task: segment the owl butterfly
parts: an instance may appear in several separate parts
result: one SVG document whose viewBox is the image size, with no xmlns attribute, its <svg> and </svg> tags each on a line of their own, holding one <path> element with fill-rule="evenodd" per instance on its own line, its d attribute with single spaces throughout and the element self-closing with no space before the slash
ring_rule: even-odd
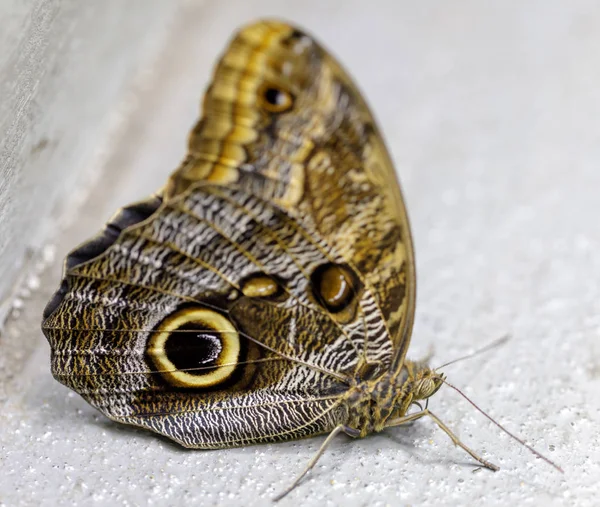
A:
<svg viewBox="0 0 600 507">
<path fill-rule="evenodd" d="M 428 416 L 457 444 L 488 469 L 497 468 L 466 447 L 420 400 L 426 400 L 444 384 L 444 376 L 424 363 L 406 360 L 415 309 L 415 268 L 412 242 L 406 211 L 390 158 L 369 109 L 345 71 L 312 38 L 285 23 L 264 21 L 243 28 L 233 39 L 216 68 L 203 102 L 203 115 L 190 134 L 188 155 L 158 194 L 120 210 L 97 236 L 71 252 L 66 259 L 62 284 L 44 311 L 43 329 L 52 349 L 52 375 L 113 420 L 153 430 L 191 448 L 222 448 L 330 434 L 303 474 L 309 471 L 333 437 L 342 431 L 355 438 Z"/>
</svg>

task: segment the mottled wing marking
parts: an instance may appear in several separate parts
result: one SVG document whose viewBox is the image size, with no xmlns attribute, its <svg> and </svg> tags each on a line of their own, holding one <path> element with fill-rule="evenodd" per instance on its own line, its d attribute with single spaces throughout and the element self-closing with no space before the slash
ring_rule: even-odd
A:
<svg viewBox="0 0 600 507">
<path fill-rule="evenodd" d="M 249 396 L 215 397 L 203 396 L 200 418 L 198 414 L 199 408 L 192 406 L 186 409 L 161 411 L 160 407 L 164 405 L 164 399 L 157 405 L 157 411 L 139 414 L 120 421 L 143 427 L 149 427 L 155 431 L 170 437 L 187 447 L 196 448 L 218 448 L 240 446 L 251 444 L 303 438 L 328 432 L 335 427 L 338 421 L 346 416 L 346 411 L 338 396 L 311 399 L 308 393 L 281 392 L 257 389 Z M 172 401 L 177 404 L 179 400 Z"/>
<path fill-rule="evenodd" d="M 160 432 L 160 419 L 179 418 L 187 425 L 194 412 L 204 426 L 211 406 L 207 394 L 182 396 L 156 385 L 155 375 L 148 370 L 144 353 L 149 334 L 163 318 L 185 303 L 216 306 L 224 310 L 235 319 L 243 333 L 265 347 L 262 354 L 293 358 L 261 370 L 253 382 L 251 397 L 261 392 L 268 397 L 287 397 L 313 389 L 325 393 L 340 389 L 336 377 L 353 374 L 362 358 L 368 362 L 389 362 L 391 352 L 390 343 L 380 317 L 340 325 L 306 296 L 310 273 L 318 266 L 336 258 L 314 246 L 320 240 L 298 232 L 299 226 L 270 204 L 233 188 L 203 185 L 164 205 L 161 211 L 136 227 L 127 229 L 102 256 L 72 268 L 66 277 L 69 288 L 60 308 L 45 323 L 46 330 L 52 330 L 53 368 L 56 375 L 113 418 L 136 424 L 145 424 Z M 229 302 L 231 291 L 240 289 L 238 280 L 258 271 L 284 279 L 289 296 L 283 303 L 275 304 L 255 298 L 242 298 Z M 369 292 L 364 290 L 359 301 L 365 315 L 377 315 L 377 306 Z M 186 445 L 213 446 L 197 428 L 189 432 Z M 307 407 L 322 408 L 323 415 L 315 419 L 324 423 L 332 418 L 326 415 L 334 401 L 306 403 Z M 264 436 L 248 425 L 249 434 L 237 433 L 240 443 Z M 288 415 L 289 423 L 298 419 L 299 415 Z M 297 329 L 301 330 L 302 340 L 296 340 Z M 149 415 L 139 418 L 139 410 Z M 219 393 L 223 404 L 228 399 Z"/>
<path fill-rule="evenodd" d="M 340 65 L 313 40 L 292 27 L 278 22 L 261 22 L 243 29 L 234 39 L 215 71 L 213 82 L 207 92 L 203 105 L 204 115 L 190 136 L 190 154 L 180 169 L 172 177 L 167 193 L 177 193 L 201 180 L 237 185 L 277 205 L 299 220 L 309 230 L 315 229 L 330 247 L 358 269 L 366 283 L 374 288 L 376 297 L 401 363 L 409 343 L 413 320 L 416 286 L 412 242 L 406 212 L 393 166 L 374 120 L 360 93 Z M 290 114 L 272 115 L 261 112 L 257 92 L 265 82 L 279 86 L 295 95 L 295 107 Z"/>
</svg>

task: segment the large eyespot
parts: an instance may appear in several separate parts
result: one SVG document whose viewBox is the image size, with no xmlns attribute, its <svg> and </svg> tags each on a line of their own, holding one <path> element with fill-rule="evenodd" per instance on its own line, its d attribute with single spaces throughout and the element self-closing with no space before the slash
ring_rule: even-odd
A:
<svg viewBox="0 0 600 507">
<path fill-rule="evenodd" d="M 355 317 L 361 286 L 359 279 L 354 272 L 349 266 L 340 264 L 328 263 L 318 267 L 313 273 L 311 277 L 311 286 L 313 295 L 316 300 L 331 313 L 335 316 L 337 320 L 343 323 L 350 322 Z"/>
<path fill-rule="evenodd" d="M 214 311 L 202 308 L 185 308 L 166 318 L 160 325 L 149 341 L 147 353 L 156 369 L 169 384 L 179 387 L 190 388 L 210 388 L 230 380 L 240 359 L 241 347 L 239 335 L 235 327 L 226 317 Z"/>
<path fill-rule="evenodd" d="M 294 99 L 291 93 L 279 87 L 266 83 L 258 88 L 258 100 L 262 108 L 271 113 L 282 113 L 288 111 L 293 107 Z"/>
</svg>

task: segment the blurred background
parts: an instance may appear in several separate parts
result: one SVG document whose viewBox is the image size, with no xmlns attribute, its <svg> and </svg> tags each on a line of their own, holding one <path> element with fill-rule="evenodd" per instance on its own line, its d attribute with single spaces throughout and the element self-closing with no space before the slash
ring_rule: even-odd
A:
<svg viewBox="0 0 600 507">
<path fill-rule="evenodd" d="M 433 345 L 436 366 L 508 333 L 510 343 L 488 355 L 447 368 L 447 376 L 508 427 L 565 468 L 563 477 L 501 434 L 447 388 L 432 400 L 432 409 L 471 446 L 503 469 L 495 474 L 480 471 L 428 421 L 356 442 L 339 439 L 308 479 L 281 504 L 380 505 L 393 504 L 448 505 L 481 502 L 488 504 L 594 505 L 600 491 L 600 255 L 600 85 L 600 4 L 593 1 L 343 1 L 145 0 L 89 2 L 70 0 L 1 0 L 0 13 L 0 318 L 0 505 L 100 505 L 265 504 L 301 471 L 323 439 L 213 452 L 187 452 L 144 432 L 113 425 L 52 379 L 49 370 L 49 350 L 39 328 L 43 306 L 57 286 L 65 253 L 100 229 L 116 209 L 159 188 L 184 156 L 187 132 L 194 122 L 215 61 L 237 27 L 261 17 L 277 17 L 297 24 L 327 47 L 354 77 L 380 123 L 402 183 L 415 239 L 418 276 L 418 306 L 410 357 L 419 358 Z"/>
</svg>

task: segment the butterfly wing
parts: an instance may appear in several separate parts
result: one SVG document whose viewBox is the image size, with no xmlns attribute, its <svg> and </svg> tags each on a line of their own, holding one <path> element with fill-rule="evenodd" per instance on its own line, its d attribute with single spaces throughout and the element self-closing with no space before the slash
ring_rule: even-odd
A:
<svg viewBox="0 0 600 507">
<path fill-rule="evenodd" d="M 406 211 L 394 168 L 375 122 L 358 89 L 337 62 L 310 37 L 287 24 L 265 21 L 246 27 L 234 38 L 215 71 L 213 82 L 206 94 L 203 105 L 204 115 L 190 135 L 188 159 L 171 178 L 168 194 L 176 193 L 202 179 L 227 184 L 233 182 L 282 208 L 312 231 L 317 231 L 333 249 L 348 259 L 372 288 L 393 342 L 397 358 L 402 361 L 409 344 L 414 314 L 416 284 L 412 240 Z"/>
<path fill-rule="evenodd" d="M 393 169 L 369 112 L 345 73 L 313 40 L 286 24 L 261 22 L 243 29 L 233 40 L 217 68 L 204 102 L 204 115 L 190 136 L 189 156 L 158 195 L 120 210 L 100 234 L 68 255 L 62 285 L 45 311 L 43 328 L 52 348 L 52 374 L 112 419 L 152 429 L 190 447 L 222 447 L 293 438 L 327 432 L 346 417 L 343 395 L 352 379 L 387 370 L 408 342 L 414 304 L 414 273 L 409 228 Z"/>
</svg>

